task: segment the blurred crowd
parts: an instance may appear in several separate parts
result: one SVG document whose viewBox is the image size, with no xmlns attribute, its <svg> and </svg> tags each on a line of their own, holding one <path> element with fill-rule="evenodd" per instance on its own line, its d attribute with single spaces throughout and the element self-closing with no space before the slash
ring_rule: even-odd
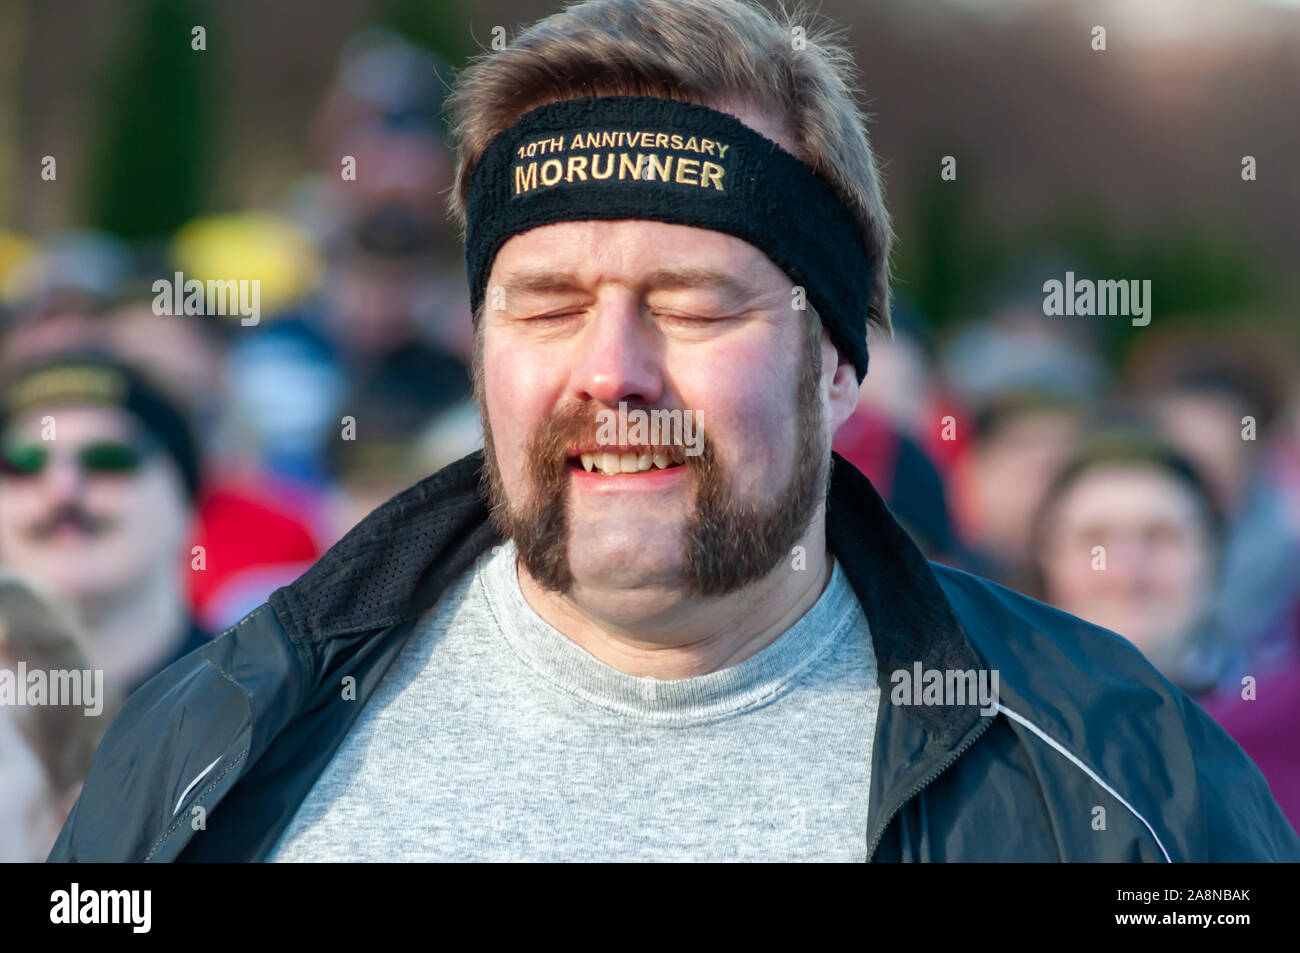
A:
<svg viewBox="0 0 1300 953">
<path fill-rule="evenodd" d="M 102 669 L 111 700 L 100 717 L 0 704 L 0 860 L 40 860 L 49 849 L 116 707 L 149 677 L 236 621 L 298 575 L 375 505 L 482 444 L 468 373 L 472 340 L 461 249 L 443 208 L 454 170 L 441 118 L 446 64 L 386 32 L 368 32 L 349 44 L 311 125 L 315 174 L 295 185 L 278 205 L 194 220 L 161 243 L 129 244 L 101 232 L 68 232 L 37 239 L 0 232 L 0 669 Z M 1103 357 L 1096 321 L 1045 317 L 1040 282 L 1007 292 L 946 337 L 930 334 L 925 317 L 899 298 L 892 338 L 875 337 L 858 411 L 839 433 L 834 449 L 865 472 L 928 556 L 1029 594 L 1132 641 L 1166 677 L 1202 704 L 1256 761 L 1293 824 L 1300 828 L 1300 605 L 1300 391 L 1295 359 L 1233 325 L 1207 334 L 1152 322 L 1120 367 Z M 261 317 L 157 314 L 154 281 L 185 277 L 259 280 Z M 342 175 L 339 156 L 350 156 L 365 175 Z"/>
</svg>

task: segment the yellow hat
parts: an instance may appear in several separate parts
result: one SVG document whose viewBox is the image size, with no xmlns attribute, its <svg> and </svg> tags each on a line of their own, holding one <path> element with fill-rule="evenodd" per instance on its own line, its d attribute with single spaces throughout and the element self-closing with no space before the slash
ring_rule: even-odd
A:
<svg viewBox="0 0 1300 953">
<path fill-rule="evenodd" d="M 261 309 L 273 315 L 297 305 L 318 287 L 322 273 L 321 255 L 310 233 L 287 219 L 264 212 L 249 212 L 200 218 L 186 224 L 175 235 L 170 248 L 172 262 L 188 279 L 209 280 L 260 280 Z"/>
</svg>

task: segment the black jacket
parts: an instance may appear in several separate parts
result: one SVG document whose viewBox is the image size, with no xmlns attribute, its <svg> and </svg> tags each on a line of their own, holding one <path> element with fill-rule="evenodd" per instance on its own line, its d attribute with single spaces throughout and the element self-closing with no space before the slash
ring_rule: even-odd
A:
<svg viewBox="0 0 1300 953">
<path fill-rule="evenodd" d="M 869 619 L 882 694 L 875 734 L 863 858 L 880 861 L 1070 860 L 1091 861 L 1300 860 L 1300 842 L 1270 794 L 1263 776 L 1232 739 L 1122 638 L 990 582 L 925 560 L 860 473 L 836 455 L 827 518 L 828 544 L 848 575 Z M 132 696 L 106 734 L 84 787 L 49 857 L 53 861 L 260 860 L 266 858 L 412 631 L 414 620 L 496 540 L 479 489 L 481 451 L 425 479 L 374 511 L 298 579 L 207 645 L 169 667 Z M 977 705 L 900 705 L 891 703 L 895 670 L 913 671 L 917 661 L 926 669 L 999 671 L 1000 701 L 996 715 L 982 716 Z M 354 677 L 356 701 L 342 699 L 346 676 Z M 393 859 L 401 857 L 400 832 L 394 832 Z"/>
</svg>

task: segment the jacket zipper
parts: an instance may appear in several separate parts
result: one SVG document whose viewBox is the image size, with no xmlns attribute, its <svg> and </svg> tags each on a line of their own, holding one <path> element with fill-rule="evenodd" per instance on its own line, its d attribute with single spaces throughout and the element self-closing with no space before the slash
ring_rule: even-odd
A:
<svg viewBox="0 0 1300 953">
<path fill-rule="evenodd" d="M 944 761 L 936 770 L 917 785 L 895 808 L 878 828 L 870 844 L 866 862 L 871 862 L 880 840 L 894 818 L 904 806 L 952 765 L 988 728 L 997 715 L 984 720 L 984 724 Z"/>
</svg>

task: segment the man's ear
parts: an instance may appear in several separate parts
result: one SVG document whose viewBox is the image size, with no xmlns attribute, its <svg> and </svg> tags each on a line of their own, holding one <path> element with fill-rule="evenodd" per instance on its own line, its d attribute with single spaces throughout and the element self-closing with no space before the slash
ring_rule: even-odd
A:
<svg viewBox="0 0 1300 953">
<path fill-rule="evenodd" d="M 859 398 L 860 386 L 854 366 L 831 341 L 828 332 L 823 330 L 822 343 L 823 365 L 823 385 L 827 390 L 827 396 L 829 407 L 829 424 L 832 437 L 854 412 Z M 824 375 L 829 365 L 834 367 L 828 383 Z"/>
</svg>

